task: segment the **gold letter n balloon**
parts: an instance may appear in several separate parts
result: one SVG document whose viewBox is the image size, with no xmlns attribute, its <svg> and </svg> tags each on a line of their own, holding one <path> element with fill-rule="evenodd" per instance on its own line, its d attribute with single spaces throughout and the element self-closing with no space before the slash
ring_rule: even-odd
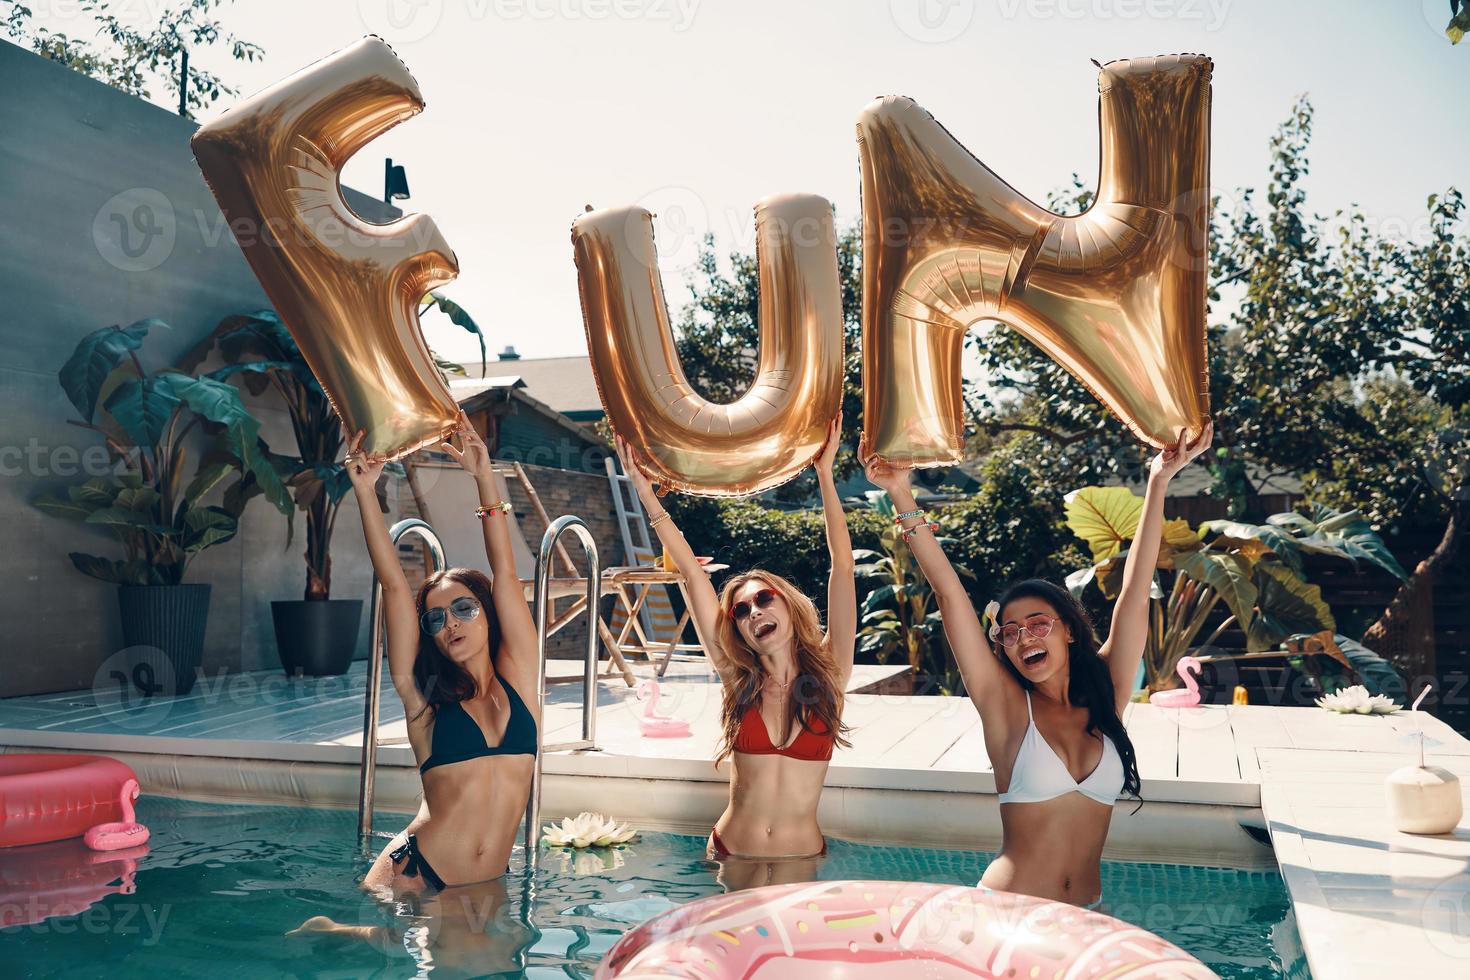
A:
<svg viewBox="0 0 1470 980">
<path fill-rule="evenodd" d="M 420 331 L 417 309 L 428 291 L 455 278 L 458 270 L 454 255 L 430 218 L 414 214 L 382 226 L 360 220 L 343 202 L 338 183 L 340 168 L 356 151 L 393 126 L 422 110 L 424 104 L 416 83 L 388 45 L 371 36 L 320 61 L 234 107 L 197 131 L 191 142 L 193 152 L 252 269 L 344 423 L 352 430 L 365 429 L 363 451 L 373 459 L 394 459 L 441 440 L 456 427 L 458 406 L 441 378 Z"/>
<path fill-rule="evenodd" d="M 1023 197 L 967 151 L 932 116 L 908 98 L 887 97 L 868 105 L 858 122 L 863 188 L 863 304 L 865 449 L 892 463 L 923 466 L 956 462 L 963 451 L 961 352 L 968 328 L 986 318 L 1004 321 L 1077 377 L 1141 439 L 1159 447 L 1199 433 L 1208 417 L 1205 314 L 1211 61 L 1197 54 L 1116 61 L 1102 68 L 1100 79 L 1101 171 L 1096 202 L 1081 216 L 1058 216 Z"/>
<path fill-rule="evenodd" d="M 647 456 L 653 479 L 663 487 L 708 497 L 758 493 L 794 478 L 822 450 L 829 421 L 839 412 L 843 381 L 843 327 L 834 229 L 829 202 L 815 195 L 791 194 L 764 198 L 756 207 L 759 326 L 753 385 L 729 405 L 710 402 L 693 390 L 680 366 L 657 268 L 651 213 L 641 208 L 617 208 L 583 214 L 573 225 L 572 234 L 591 363 L 605 409 L 614 429 Z"/>
</svg>

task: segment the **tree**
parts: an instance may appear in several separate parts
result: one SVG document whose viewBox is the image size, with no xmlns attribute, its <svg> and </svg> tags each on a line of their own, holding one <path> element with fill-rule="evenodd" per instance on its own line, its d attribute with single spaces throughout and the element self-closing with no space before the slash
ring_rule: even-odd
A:
<svg viewBox="0 0 1470 980">
<path fill-rule="evenodd" d="M 40 55 L 141 98 L 149 98 L 151 85 L 159 85 L 172 96 L 173 105 L 181 103 L 190 118 L 193 110 L 205 109 L 222 95 L 234 95 L 238 92 L 215 75 L 191 64 L 181 93 L 181 62 L 186 53 L 224 43 L 233 59 L 252 62 L 264 56 L 264 49 L 225 30 L 213 15 L 216 7 L 233 0 L 183 0 L 176 6 L 161 12 L 157 25 L 145 30 L 126 22 L 112 10 L 116 5 L 108 0 L 83 0 L 77 6 L 81 12 L 91 15 L 97 27 L 97 40 L 78 39 L 35 25 L 33 9 L 21 3 L 1 0 L 10 9 L 0 16 L 0 29 L 12 40 L 28 46 Z"/>
<path fill-rule="evenodd" d="M 1470 243 L 1461 230 L 1463 198 L 1455 189 L 1428 198 L 1429 230 L 1424 241 L 1401 241 L 1375 230 L 1356 209 L 1328 220 L 1304 211 L 1312 107 L 1302 98 L 1272 142 L 1273 158 L 1264 209 L 1256 210 L 1254 193 L 1246 191 L 1217 252 L 1216 287 L 1239 287 L 1241 300 L 1212 354 L 1212 388 L 1218 428 L 1230 451 L 1255 460 L 1287 463 L 1304 476 L 1309 500 L 1327 505 L 1359 507 L 1377 528 L 1438 526 L 1441 542 L 1415 570 L 1364 640 L 1385 650 L 1424 658 L 1404 665 L 1411 675 L 1433 673 L 1433 637 L 1412 636 L 1431 583 L 1455 559 L 1467 517 L 1466 432 L 1470 432 Z"/>
</svg>

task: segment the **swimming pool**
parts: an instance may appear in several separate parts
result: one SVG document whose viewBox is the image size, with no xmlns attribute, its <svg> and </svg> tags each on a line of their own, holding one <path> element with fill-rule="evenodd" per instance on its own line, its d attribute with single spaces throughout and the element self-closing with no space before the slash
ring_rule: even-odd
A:
<svg viewBox="0 0 1470 980">
<path fill-rule="evenodd" d="M 153 830 L 149 853 L 138 861 L 133 894 L 111 894 L 77 914 L 0 930 L 6 975 L 32 977 L 172 978 L 182 976 L 237 977 L 444 977 L 463 976 L 589 977 L 601 956 L 625 930 L 666 908 L 723 891 L 697 837 L 650 833 L 625 848 L 594 853 L 547 852 L 533 881 L 519 870 L 449 911 L 410 901 L 384 906 L 355 887 L 368 864 L 354 844 L 355 813 L 339 810 L 210 804 L 163 798 L 144 798 L 138 816 Z M 1224 978 L 1308 978 L 1282 879 L 1274 872 L 1107 862 L 1101 871 L 1110 914 L 1150 929 L 1199 957 Z M 991 855 L 979 852 L 869 846 L 833 840 L 820 879 L 891 879 L 975 884 Z M 0 881 L 26 880 L 27 853 L 0 850 Z M 341 932 L 285 933 L 325 919 Z M 384 813 L 378 829 L 401 829 L 407 817 Z M 16 888 L 0 886 L 0 905 L 18 901 Z"/>
</svg>

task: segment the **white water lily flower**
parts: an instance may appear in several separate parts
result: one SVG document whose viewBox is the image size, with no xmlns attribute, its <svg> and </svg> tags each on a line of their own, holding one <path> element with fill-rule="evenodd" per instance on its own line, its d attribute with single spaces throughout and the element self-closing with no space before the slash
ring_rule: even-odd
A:
<svg viewBox="0 0 1470 980">
<path fill-rule="evenodd" d="M 636 831 L 628 827 L 626 823 L 619 824 L 602 814 L 584 811 L 574 818 L 564 818 L 559 826 L 552 824 L 543 827 L 543 842 L 551 846 L 583 848 L 590 847 L 603 847 L 625 843 L 636 836 Z"/>
<path fill-rule="evenodd" d="M 1355 685 L 1317 699 L 1316 703 L 1319 707 L 1332 711 L 1348 714 L 1392 714 L 1401 708 L 1389 697 L 1382 695 L 1370 695 L 1365 686 Z"/>
</svg>

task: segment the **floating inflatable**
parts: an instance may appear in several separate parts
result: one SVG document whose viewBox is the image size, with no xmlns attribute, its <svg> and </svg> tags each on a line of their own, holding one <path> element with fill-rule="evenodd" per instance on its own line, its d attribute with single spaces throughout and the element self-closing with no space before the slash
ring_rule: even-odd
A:
<svg viewBox="0 0 1470 980">
<path fill-rule="evenodd" d="M 80 839 L 73 838 L 15 848 L 0 854 L 0 928 L 37 924 L 50 918 L 80 915 L 112 894 L 131 895 L 137 891 L 135 878 L 139 861 L 150 852 L 145 845 L 103 853 L 89 849 Z"/>
<path fill-rule="evenodd" d="M 0 754 L 0 847 L 22 846 L 87 835 L 86 846 L 101 850 L 136 847 L 148 841 L 148 830 L 134 821 L 133 804 L 140 788 L 132 768 L 116 760 L 99 756 L 62 754 Z"/>
<path fill-rule="evenodd" d="M 607 953 L 595 973 L 597 980 L 671 978 L 694 980 L 853 980 L 907 975 L 925 980 L 1040 978 L 1047 980 L 1088 980 L 1126 975 L 1131 980 L 1150 978 L 1216 978 L 1216 974 L 1189 954 L 1152 933 L 1110 917 L 1062 903 L 977 888 L 889 881 L 834 881 L 765 887 L 702 899 L 657 916 L 624 935 Z"/>
</svg>

